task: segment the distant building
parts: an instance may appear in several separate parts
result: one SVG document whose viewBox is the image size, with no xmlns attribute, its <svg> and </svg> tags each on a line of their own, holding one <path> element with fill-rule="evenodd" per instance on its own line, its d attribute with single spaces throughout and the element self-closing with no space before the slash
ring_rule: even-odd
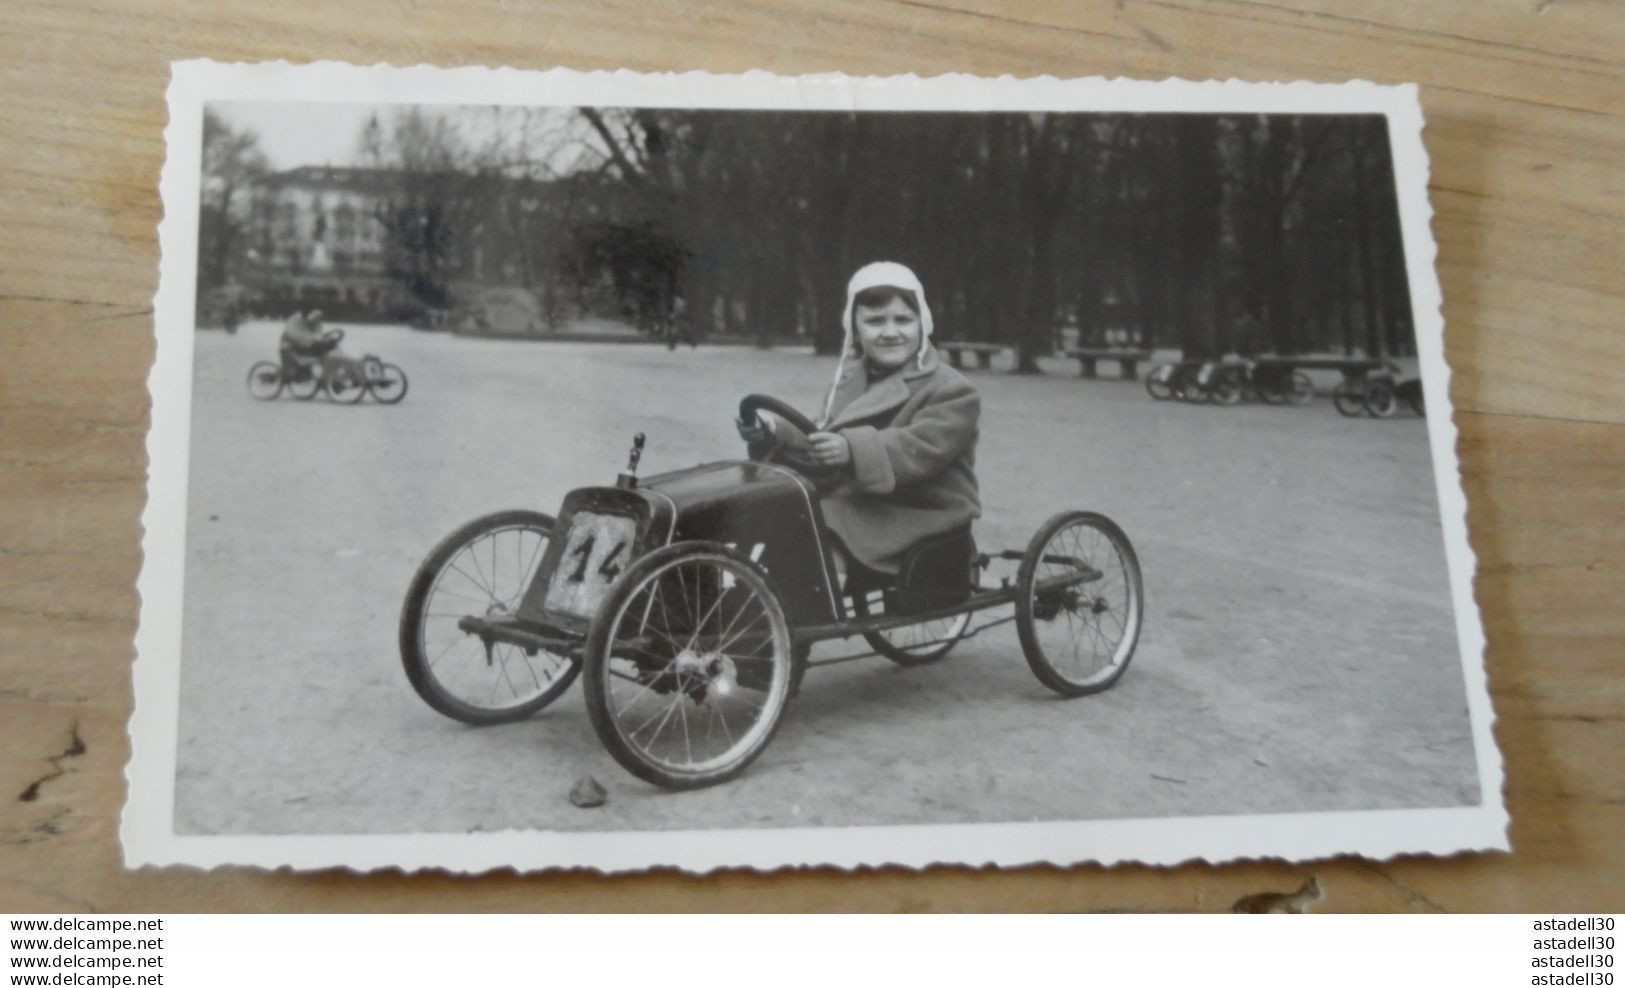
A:
<svg viewBox="0 0 1625 988">
<path fill-rule="evenodd" d="M 319 306 L 331 320 L 376 320 L 513 333 L 543 333 L 558 320 L 563 307 L 654 325 L 669 309 L 684 250 L 637 214 L 642 202 L 622 187 L 590 174 L 540 180 L 489 173 L 431 173 L 360 167 L 303 166 L 259 177 L 231 212 L 242 233 L 227 264 L 231 292 L 246 293 L 248 312 L 274 318 Z"/>
<path fill-rule="evenodd" d="M 400 181 L 399 174 L 388 170 L 322 166 L 306 166 L 264 176 L 256 184 L 248 202 L 248 236 L 241 280 L 253 286 L 271 309 L 290 309 L 303 304 L 321 304 L 325 307 L 373 311 L 385 306 L 390 285 L 385 266 L 382 208 Z"/>
</svg>

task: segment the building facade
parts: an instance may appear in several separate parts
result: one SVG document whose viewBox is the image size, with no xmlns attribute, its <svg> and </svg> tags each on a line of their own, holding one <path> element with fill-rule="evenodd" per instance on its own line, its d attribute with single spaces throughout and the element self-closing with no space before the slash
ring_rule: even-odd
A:
<svg viewBox="0 0 1625 988">
<path fill-rule="evenodd" d="M 255 185 L 247 202 L 247 234 L 239 280 L 251 287 L 267 314 L 280 315 L 283 310 L 321 306 L 340 318 L 359 318 L 390 306 L 391 284 L 385 265 L 385 232 L 382 217 L 396 179 L 394 173 L 373 169 L 308 166 L 263 176 Z"/>
</svg>

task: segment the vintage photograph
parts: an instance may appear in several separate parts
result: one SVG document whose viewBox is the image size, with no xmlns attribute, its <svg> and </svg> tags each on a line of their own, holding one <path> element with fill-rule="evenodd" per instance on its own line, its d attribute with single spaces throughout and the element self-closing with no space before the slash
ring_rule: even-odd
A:
<svg viewBox="0 0 1625 988">
<path fill-rule="evenodd" d="M 628 75 L 183 64 L 171 90 L 148 529 L 126 852 L 132 863 L 613 868 L 1107 861 L 1432 852 L 1505 846 L 1504 817 L 1455 459 L 1416 94 L 1407 87 Z"/>
</svg>

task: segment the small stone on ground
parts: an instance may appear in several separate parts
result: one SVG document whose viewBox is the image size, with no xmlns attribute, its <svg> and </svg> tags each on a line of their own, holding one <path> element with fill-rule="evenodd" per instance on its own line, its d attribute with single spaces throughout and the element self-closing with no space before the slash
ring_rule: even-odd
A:
<svg viewBox="0 0 1625 988">
<path fill-rule="evenodd" d="M 603 805 L 607 799 L 607 794 L 604 788 L 589 774 L 579 778 L 569 792 L 569 801 L 578 808 L 595 808 Z"/>
</svg>

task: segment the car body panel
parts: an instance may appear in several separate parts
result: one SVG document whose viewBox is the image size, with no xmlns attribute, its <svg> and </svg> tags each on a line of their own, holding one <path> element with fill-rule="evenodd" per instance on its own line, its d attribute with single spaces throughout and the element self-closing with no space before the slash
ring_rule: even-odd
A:
<svg viewBox="0 0 1625 988">
<path fill-rule="evenodd" d="M 811 482 L 783 466 L 749 461 L 724 461 L 648 477 L 632 488 L 590 487 L 570 491 L 560 509 L 554 536 L 517 612 L 523 620 L 584 634 L 591 622 L 590 609 L 625 565 L 645 554 L 672 542 L 703 541 L 725 544 L 760 564 L 769 574 L 791 627 L 827 624 L 840 619 L 827 558 L 829 549 L 816 493 Z M 613 533 L 627 531 L 625 524 L 614 519 L 630 519 L 634 534 L 627 546 Z M 562 581 L 550 594 L 554 580 Z"/>
</svg>

